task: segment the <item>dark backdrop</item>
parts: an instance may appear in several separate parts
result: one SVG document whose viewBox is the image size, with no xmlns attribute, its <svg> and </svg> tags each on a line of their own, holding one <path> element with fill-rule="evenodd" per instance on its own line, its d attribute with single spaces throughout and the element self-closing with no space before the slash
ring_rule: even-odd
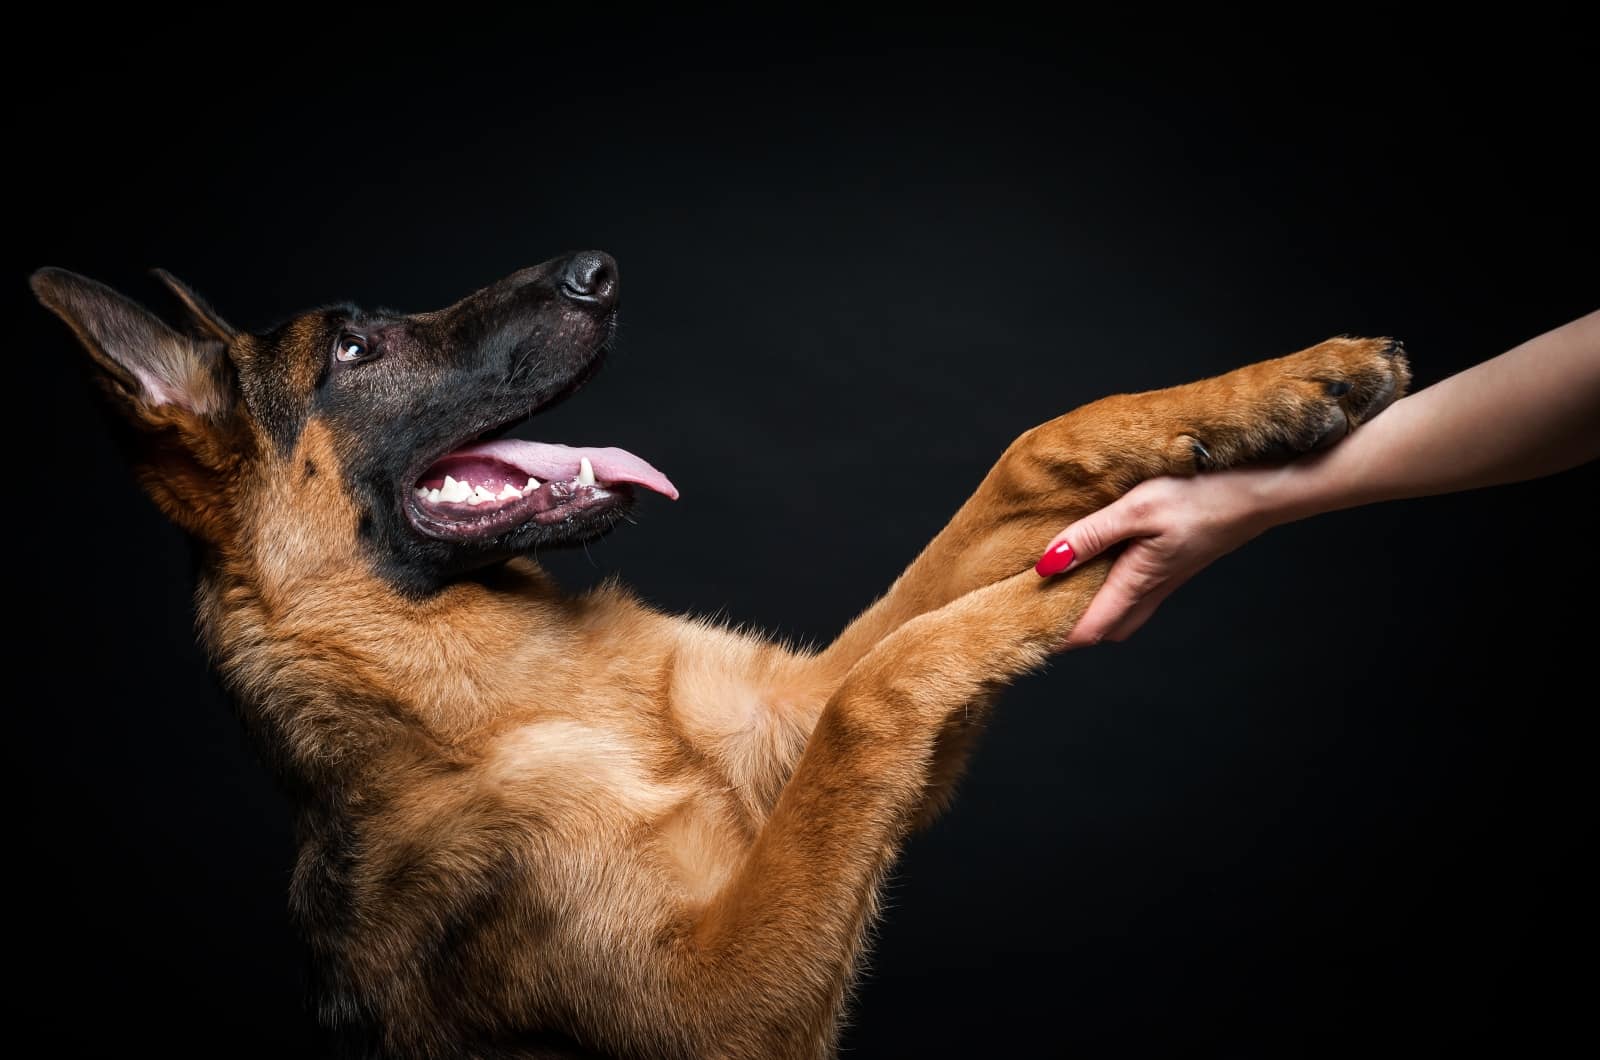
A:
<svg viewBox="0 0 1600 1060">
<path fill-rule="evenodd" d="M 520 25 L 208 24 L 163 16 L 84 39 L 90 18 L 17 43 L 38 69 L 15 87 L 13 237 L 11 407 L 27 414 L 11 488 L 29 538 L 11 558 L 28 573 L 12 611 L 26 625 L 11 742 L 26 900 L 13 908 L 28 1010 L 62 1045 L 111 1055 L 145 1042 L 165 1056 L 318 1055 L 285 906 L 291 817 L 208 676 L 193 639 L 187 547 L 135 488 L 110 443 L 69 334 L 27 297 L 25 272 L 46 262 L 84 271 L 158 304 L 148 265 L 177 271 L 244 327 L 338 298 L 422 310 L 562 250 L 598 246 L 620 258 L 625 302 L 621 348 L 586 393 L 537 423 L 538 437 L 634 448 L 676 479 L 682 502 L 644 501 L 639 525 L 549 564 L 575 590 L 616 570 L 661 608 L 724 614 L 799 638 L 825 639 L 890 582 L 1022 429 L 1105 393 L 1170 385 L 1345 333 L 1403 336 L 1422 386 L 1596 307 L 1594 179 L 1573 153 L 1595 130 L 1576 32 L 1553 24 L 1469 40 L 1399 39 L 1384 25 L 1201 45 L 1198 25 L 1164 43 L 1092 30 L 983 39 L 969 25 L 856 27 L 850 35 L 667 21 L 629 31 L 584 12 Z M 1280 1056 L 1397 1047 L 1417 1056 L 1592 1036 L 1593 876 L 1578 866 L 1594 810 L 1595 467 L 1537 483 L 1335 514 L 1275 531 L 1199 576 L 1131 643 L 1073 655 L 1006 695 L 953 813 L 907 848 L 847 1042 L 848 1055 Z"/>
</svg>

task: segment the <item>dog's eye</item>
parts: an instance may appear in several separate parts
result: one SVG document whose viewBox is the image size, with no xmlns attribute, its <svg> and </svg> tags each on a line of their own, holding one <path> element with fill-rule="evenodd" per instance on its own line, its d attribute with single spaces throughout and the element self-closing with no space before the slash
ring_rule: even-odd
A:
<svg viewBox="0 0 1600 1060">
<path fill-rule="evenodd" d="M 366 338 L 357 334 L 345 333 L 339 338 L 336 350 L 336 361 L 347 363 L 370 359 L 374 354 L 373 348 Z"/>
</svg>

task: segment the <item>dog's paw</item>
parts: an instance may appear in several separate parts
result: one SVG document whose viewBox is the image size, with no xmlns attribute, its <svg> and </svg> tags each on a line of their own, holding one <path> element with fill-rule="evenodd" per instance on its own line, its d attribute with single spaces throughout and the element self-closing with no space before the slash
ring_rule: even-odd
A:
<svg viewBox="0 0 1600 1060">
<path fill-rule="evenodd" d="M 1411 379 L 1403 342 L 1389 338 L 1366 339 L 1336 338 L 1290 356 L 1252 366 L 1230 378 L 1242 392 L 1228 415 L 1181 437 L 1179 445 L 1186 446 L 1195 471 L 1211 470 L 1259 461 L 1285 459 L 1334 444 L 1400 397 Z"/>
</svg>

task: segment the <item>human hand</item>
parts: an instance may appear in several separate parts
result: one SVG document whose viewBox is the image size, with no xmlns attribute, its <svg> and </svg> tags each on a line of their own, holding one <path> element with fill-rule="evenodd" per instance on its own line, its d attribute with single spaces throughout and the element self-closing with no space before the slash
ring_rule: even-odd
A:
<svg viewBox="0 0 1600 1060">
<path fill-rule="evenodd" d="M 1171 593 L 1204 567 L 1268 529 L 1274 522 L 1267 499 L 1283 468 L 1245 468 L 1185 478 L 1166 477 L 1145 481 L 1113 503 L 1071 524 L 1052 540 L 1035 569 L 1044 578 L 1098 556 L 1119 542 L 1128 541 L 1089 607 L 1059 651 L 1125 639 L 1142 626 Z"/>
<path fill-rule="evenodd" d="M 1118 542 L 1129 541 L 1063 649 L 1125 639 L 1144 624 L 1171 592 L 1207 565 L 1275 524 L 1327 511 L 1398 498 L 1424 496 L 1534 478 L 1600 458 L 1600 312 L 1594 312 L 1403 399 L 1331 449 L 1274 467 L 1255 467 L 1146 481 L 1112 504 L 1070 525 L 1051 542 L 1035 569 L 1047 577 L 1097 556 Z"/>
</svg>

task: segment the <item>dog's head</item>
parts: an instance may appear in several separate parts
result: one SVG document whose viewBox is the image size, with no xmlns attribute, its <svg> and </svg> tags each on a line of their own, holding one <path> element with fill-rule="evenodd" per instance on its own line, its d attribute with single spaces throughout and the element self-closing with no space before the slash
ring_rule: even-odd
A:
<svg viewBox="0 0 1600 1060">
<path fill-rule="evenodd" d="M 600 536 L 621 518 L 637 485 L 676 498 L 676 490 L 661 472 L 621 448 L 582 449 L 495 437 L 574 392 L 599 367 L 614 333 L 619 284 L 615 263 L 603 253 L 583 252 L 518 272 L 439 311 L 410 315 L 341 305 L 305 312 L 264 333 L 238 332 L 176 278 L 157 272 L 182 305 L 187 326 L 180 332 L 114 290 L 60 269 L 41 269 L 30 281 L 40 300 L 68 323 L 92 355 L 101 381 L 132 428 L 137 474 L 164 511 L 201 540 L 236 549 L 243 544 L 275 563 L 309 568 L 361 558 L 398 586 L 425 593 L 456 575 L 541 546 L 573 544 Z"/>
</svg>

